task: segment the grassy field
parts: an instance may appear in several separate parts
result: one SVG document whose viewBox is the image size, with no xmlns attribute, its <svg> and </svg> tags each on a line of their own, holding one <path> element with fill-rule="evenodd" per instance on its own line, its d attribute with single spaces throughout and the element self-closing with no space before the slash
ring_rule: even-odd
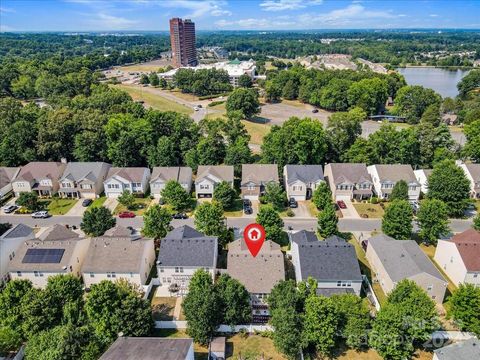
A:
<svg viewBox="0 0 480 360">
<path fill-rule="evenodd" d="M 228 209 L 224 211 L 224 216 L 229 217 L 241 217 L 243 214 L 243 203 L 241 199 L 236 199 L 234 205 L 232 209 Z"/>
<path fill-rule="evenodd" d="M 131 212 L 135 213 L 137 216 L 141 216 L 146 210 L 150 204 L 152 200 L 151 199 L 147 197 L 148 198 L 135 198 L 135 205 L 139 207 Z M 116 215 L 124 211 L 131 211 L 121 204 L 118 204 L 115 209 L 113 213 Z"/>
<path fill-rule="evenodd" d="M 369 349 L 366 351 L 357 352 L 356 350 L 348 349 L 337 356 L 333 359 L 342 360 L 381 360 L 383 359 L 374 349 Z M 411 359 L 418 360 L 432 360 L 433 354 L 429 352 L 422 350 L 417 350 Z"/>
<path fill-rule="evenodd" d="M 46 208 L 51 215 L 64 215 L 75 205 L 78 200 L 76 199 L 54 199 L 50 200 L 43 200 L 39 201 L 39 203 L 45 206 L 46 204 Z"/>
<path fill-rule="evenodd" d="M 105 197 L 107 196 L 102 196 L 100 197 L 95 199 L 89 207 L 90 208 L 98 207 L 103 206 L 107 198 Z"/>
<path fill-rule="evenodd" d="M 270 126 L 265 124 L 257 123 L 251 121 L 243 120 L 242 122 L 245 126 L 247 131 L 250 135 L 251 137 L 251 141 L 249 141 L 253 144 L 261 145 L 263 143 L 263 139 L 270 131 Z"/>
<path fill-rule="evenodd" d="M 111 85 L 117 88 L 121 89 L 129 93 L 130 96 L 136 101 L 144 101 L 146 105 L 158 110 L 165 111 L 173 111 L 185 114 L 189 114 L 194 113 L 192 109 L 188 107 L 178 103 L 165 98 L 160 95 L 154 94 L 143 90 L 143 88 L 133 85 L 120 84 L 116 85 Z M 177 93 L 174 95 L 178 95 Z"/>
<path fill-rule="evenodd" d="M 169 90 L 170 93 L 175 96 L 184 100 L 189 101 L 198 101 L 199 99 L 198 97 L 192 94 L 184 93 L 180 90 Z"/>
<path fill-rule="evenodd" d="M 361 203 L 355 203 L 353 204 L 359 215 L 363 217 L 362 215 L 367 215 L 369 219 L 370 218 L 382 218 L 384 214 L 384 210 L 379 204 Z"/>
</svg>

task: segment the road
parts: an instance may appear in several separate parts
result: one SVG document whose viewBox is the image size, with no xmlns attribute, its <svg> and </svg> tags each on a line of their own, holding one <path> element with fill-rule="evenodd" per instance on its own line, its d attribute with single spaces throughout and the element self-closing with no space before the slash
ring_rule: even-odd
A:
<svg viewBox="0 0 480 360">
<path fill-rule="evenodd" d="M 32 227 L 42 227 L 57 224 L 63 224 L 73 226 L 79 226 L 81 222 L 82 217 L 78 216 L 53 216 L 47 219 L 33 219 L 28 215 L 2 215 L 0 218 L 0 223 L 7 222 L 14 224 L 23 223 Z M 381 229 L 381 219 L 339 219 L 339 230 L 343 232 L 369 232 Z M 285 228 L 291 227 L 295 230 L 315 230 L 317 225 L 317 220 L 313 218 L 290 218 L 284 219 Z M 464 231 L 471 226 L 473 220 L 462 220 L 452 219 L 450 223 L 452 232 L 456 233 Z M 135 228 L 141 228 L 143 225 L 143 217 L 137 217 L 132 219 L 123 219 L 117 218 L 117 224 L 124 226 L 131 226 Z M 227 218 L 227 226 L 239 228 L 243 228 L 254 220 L 251 218 L 238 218 Z M 172 220 L 172 226 L 177 227 L 183 225 L 189 225 L 193 227 L 193 218 L 185 220 Z M 416 224 L 413 229 L 417 229 Z"/>
</svg>

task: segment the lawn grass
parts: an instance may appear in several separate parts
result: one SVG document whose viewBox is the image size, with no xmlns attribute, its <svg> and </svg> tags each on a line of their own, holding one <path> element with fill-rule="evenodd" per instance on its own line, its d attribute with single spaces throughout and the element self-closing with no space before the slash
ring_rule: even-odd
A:
<svg viewBox="0 0 480 360">
<path fill-rule="evenodd" d="M 117 215 L 122 212 L 127 211 L 131 211 L 136 214 L 135 215 L 139 216 L 143 215 L 149 206 L 152 200 L 148 197 L 144 198 L 135 198 L 135 200 L 134 204 L 138 206 L 139 205 L 143 205 L 143 207 L 141 208 L 137 208 L 137 210 L 128 210 L 126 207 L 119 203 L 114 210 L 114 215 Z"/>
<path fill-rule="evenodd" d="M 357 211 L 362 218 L 365 214 L 366 215 L 370 218 L 382 218 L 384 214 L 384 209 L 379 205 L 381 204 L 360 203 L 353 203 L 353 205 Z"/>
<path fill-rule="evenodd" d="M 337 356 L 333 358 L 337 360 L 380 360 L 384 359 L 373 349 L 370 349 L 363 351 L 358 352 L 352 349 L 347 349 L 343 351 Z M 423 350 L 417 349 L 411 359 L 420 360 L 432 360 L 433 354 L 430 352 Z"/>
<path fill-rule="evenodd" d="M 102 207 L 105 202 L 107 198 L 106 196 L 102 196 L 98 198 L 97 198 L 90 204 L 89 208 Z"/>
<path fill-rule="evenodd" d="M 243 203 L 242 199 L 236 199 L 232 208 L 224 211 L 224 216 L 229 217 L 239 217 L 243 216 Z"/>
<path fill-rule="evenodd" d="M 270 126 L 265 124 L 258 123 L 246 120 L 242 120 L 243 125 L 244 124 L 247 131 L 251 137 L 250 143 L 254 144 L 259 145 L 263 144 L 263 140 L 266 135 L 270 132 Z"/>
<path fill-rule="evenodd" d="M 307 206 L 311 216 L 316 218 L 318 215 L 319 211 L 315 205 L 312 201 L 307 201 Z"/>
<path fill-rule="evenodd" d="M 47 209 L 50 215 L 64 215 L 76 204 L 78 200 L 76 199 L 51 199 L 47 200 L 40 200 L 39 203 Z"/>
<path fill-rule="evenodd" d="M 271 339 L 257 335 L 253 335 L 243 336 L 239 334 L 234 335 L 234 336 L 227 338 L 226 355 L 227 359 L 256 359 L 285 360 L 287 359 L 275 349 Z"/>
<path fill-rule="evenodd" d="M 166 98 L 158 94 L 154 94 L 144 90 L 140 87 L 134 85 L 118 84 L 113 86 L 120 89 L 125 91 L 131 96 L 133 100 L 138 101 L 144 101 L 146 105 L 158 110 L 165 111 L 173 111 L 189 115 L 193 113 L 193 109 Z"/>
<path fill-rule="evenodd" d="M 158 321 L 166 321 L 173 320 L 174 311 L 176 303 L 176 297 L 153 297 L 151 303 L 153 320 Z"/>
<path fill-rule="evenodd" d="M 177 89 L 173 90 L 168 90 L 171 94 L 177 97 L 187 101 L 193 101 L 191 102 L 199 101 L 199 100 L 198 96 L 191 94 L 187 93 L 183 93 L 181 90 Z"/>
</svg>

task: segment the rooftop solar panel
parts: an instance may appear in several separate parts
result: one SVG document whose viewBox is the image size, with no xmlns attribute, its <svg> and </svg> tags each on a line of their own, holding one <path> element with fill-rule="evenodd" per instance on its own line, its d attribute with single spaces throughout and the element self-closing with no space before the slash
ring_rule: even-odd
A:
<svg viewBox="0 0 480 360">
<path fill-rule="evenodd" d="M 64 253 L 65 249 L 28 249 L 21 263 L 60 263 Z"/>
</svg>

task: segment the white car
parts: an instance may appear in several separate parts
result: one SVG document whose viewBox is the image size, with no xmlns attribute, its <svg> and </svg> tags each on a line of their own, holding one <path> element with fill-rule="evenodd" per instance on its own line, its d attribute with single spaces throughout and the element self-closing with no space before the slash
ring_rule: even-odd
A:
<svg viewBox="0 0 480 360">
<path fill-rule="evenodd" d="M 19 208 L 17 207 L 19 206 L 13 205 L 8 205 L 6 206 L 5 206 L 1 209 L 6 213 L 11 213 Z"/>
<path fill-rule="evenodd" d="M 199 109 L 196 105 L 193 109 L 195 110 L 193 111 L 199 111 Z"/>
<path fill-rule="evenodd" d="M 50 215 L 49 216 L 48 211 L 40 211 L 36 212 L 32 214 L 32 218 L 48 218 Z"/>
</svg>

